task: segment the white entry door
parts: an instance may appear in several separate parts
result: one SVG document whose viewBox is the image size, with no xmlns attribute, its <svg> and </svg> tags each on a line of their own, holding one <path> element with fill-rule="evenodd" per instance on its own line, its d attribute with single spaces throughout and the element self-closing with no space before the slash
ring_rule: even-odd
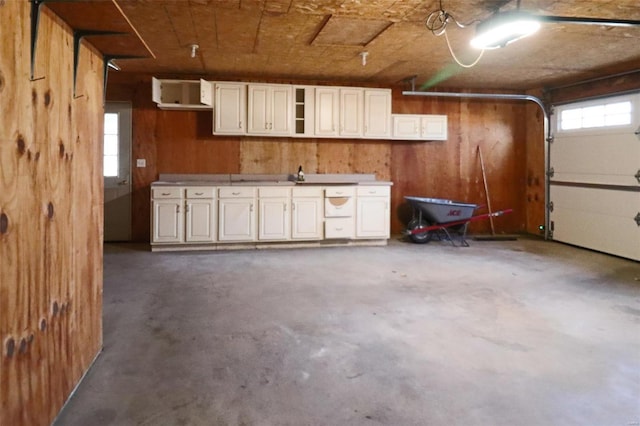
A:
<svg viewBox="0 0 640 426">
<path fill-rule="evenodd" d="M 552 124 L 556 132 L 550 147 L 550 215 L 552 238 L 559 241 L 631 259 L 640 260 L 640 95 L 631 95 L 565 105 L 557 108 Z"/>
<path fill-rule="evenodd" d="M 104 161 L 103 165 L 104 185 L 104 241 L 131 241 L 131 114 L 132 108 L 130 103 L 120 102 L 106 102 L 105 107 L 104 130 Z"/>
</svg>

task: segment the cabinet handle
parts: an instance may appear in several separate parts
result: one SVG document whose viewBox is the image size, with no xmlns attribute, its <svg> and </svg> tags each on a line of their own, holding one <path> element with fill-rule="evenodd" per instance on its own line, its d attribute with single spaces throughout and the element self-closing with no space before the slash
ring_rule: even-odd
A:
<svg viewBox="0 0 640 426">
<path fill-rule="evenodd" d="M 337 231 L 341 231 L 344 229 L 341 227 L 337 228 L 334 229 Z"/>
<path fill-rule="evenodd" d="M 340 195 L 344 193 L 341 191 L 336 191 L 336 194 Z"/>
<path fill-rule="evenodd" d="M 239 124 L 238 129 L 241 129 L 242 127 L 242 121 L 240 121 Z"/>
<path fill-rule="evenodd" d="M 296 204 L 294 204 L 296 203 L 292 204 L 292 210 L 295 210 Z"/>
<path fill-rule="evenodd" d="M 287 210 L 287 206 L 288 205 L 284 204 L 284 209 L 285 213 Z"/>
<path fill-rule="evenodd" d="M 232 192 L 232 195 L 238 195 L 241 193 L 239 192 Z"/>
<path fill-rule="evenodd" d="M 189 211 L 189 204 L 186 204 L 185 207 L 185 213 L 188 213 Z"/>
<path fill-rule="evenodd" d="M 253 208 L 254 208 L 253 204 L 254 203 L 250 204 L 250 212 L 253 212 Z"/>
<path fill-rule="evenodd" d="M 171 194 L 169 193 L 161 193 L 162 196 L 168 196 Z"/>
<path fill-rule="evenodd" d="M 375 190 L 371 190 L 370 189 L 369 194 L 376 194 L 376 191 Z"/>
<path fill-rule="evenodd" d="M 264 129 L 267 130 L 269 129 L 269 124 L 265 122 Z"/>
<path fill-rule="evenodd" d="M 195 195 L 200 196 L 204 194 L 203 192 L 199 192 L 195 193 Z"/>
<path fill-rule="evenodd" d="M 177 205 L 177 209 L 176 212 L 179 213 L 180 213 L 180 205 Z"/>
</svg>

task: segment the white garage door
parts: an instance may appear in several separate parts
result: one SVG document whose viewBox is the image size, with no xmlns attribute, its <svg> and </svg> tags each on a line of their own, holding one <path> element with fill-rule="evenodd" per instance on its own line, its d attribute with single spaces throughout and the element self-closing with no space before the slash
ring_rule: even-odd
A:
<svg viewBox="0 0 640 426">
<path fill-rule="evenodd" d="M 559 241 L 640 261 L 640 94 L 565 105 L 556 108 L 551 125 L 554 130 L 554 138 L 550 146 L 550 227 L 552 238 Z"/>
</svg>

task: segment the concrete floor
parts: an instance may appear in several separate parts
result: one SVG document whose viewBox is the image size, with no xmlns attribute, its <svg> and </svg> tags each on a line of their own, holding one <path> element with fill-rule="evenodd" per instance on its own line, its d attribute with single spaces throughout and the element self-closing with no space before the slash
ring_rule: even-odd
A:
<svg viewBox="0 0 640 426">
<path fill-rule="evenodd" d="M 422 245 L 393 241 L 386 247 L 367 247 L 189 253 L 150 253 L 146 247 L 133 245 L 105 245 L 104 350 L 54 425 L 58 426 L 115 425 L 569 425 L 640 425 L 640 264 L 560 244 L 529 239 L 509 242 L 473 242 L 469 248 L 454 248 L 440 241 Z"/>
</svg>

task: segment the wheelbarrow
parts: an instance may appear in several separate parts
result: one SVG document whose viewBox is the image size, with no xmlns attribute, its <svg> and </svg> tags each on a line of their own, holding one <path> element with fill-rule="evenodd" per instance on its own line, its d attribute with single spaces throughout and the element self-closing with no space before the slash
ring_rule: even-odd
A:
<svg viewBox="0 0 640 426">
<path fill-rule="evenodd" d="M 513 209 L 508 209 L 474 216 L 474 211 L 480 207 L 476 204 L 464 203 L 445 199 L 404 196 L 405 200 L 413 207 L 413 218 L 408 224 L 405 233 L 413 242 L 421 244 L 429 242 L 434 236 L 440 239 L 447 239 L 455 246 L 454 238 L 449 230 L 458 233 L 460 241 L 460 245 L 468 247 L 466 236 L 468 224 L 473 221 L 482 220 L 511 213 Z"/>
</svg>

